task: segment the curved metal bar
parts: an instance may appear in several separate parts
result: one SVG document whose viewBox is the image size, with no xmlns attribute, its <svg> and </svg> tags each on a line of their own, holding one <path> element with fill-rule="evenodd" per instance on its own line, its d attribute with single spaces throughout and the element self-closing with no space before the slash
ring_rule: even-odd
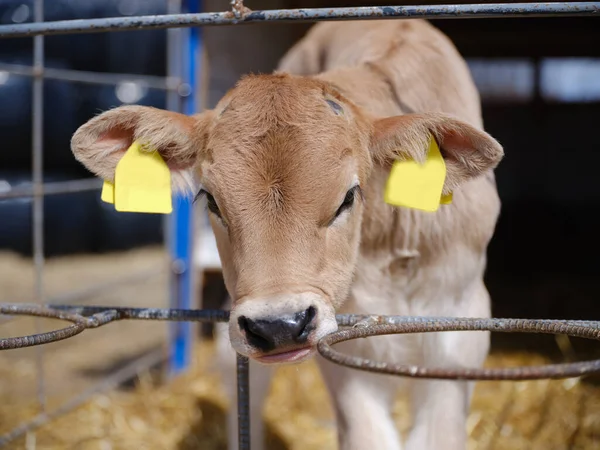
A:
<svg viewBox="0 0 600 450">
<path fill-rule="evenodd" d="M 44 344 L 61 340 L 77 335 L 87 328 L 88 323 L 88 319 L 79 315 L 42 307 L 38 305 L 0 305 L 0 314 L 13 315 L 25 315 L 38 317 L 51 318 L 72 322 L 72 325 L 58 330 L 20 337 L 8 338 L 0 338 L 0 350 L 16 349 Z"/>
<path fill-rule="evenodd" d="M 362 321 L 355 322 L 354 328 L 340 330 L 325 337 L 319 342 L 317 347 L 320 354 L 326 359 L 337 364 L 356 369 L 377 373 L 418 378 L 461 380 L 525 380 L 570 378 L 600 372 L 600 360 L 560 364 L 506 368 L 457 369 L 449 368 L 429 368 L 413 365 L 379 362 L 344 354 L 333 349 L 332 345 L 354 339 L 394 334 L 455 331 L 525 332 L 551 334 L 564 334 L 575 337 L 600 340 L 600 322 L 519 319 L 419 318 L 372 316 L 372 322 L 383 320 L 396 321 L 396 324 L 368 324 L 368 318 L 363 317 Z"/>
<path fill-rule="evenodd" d="M 317 345 L 319 353 L 325 358 L 335 363 L 356 369 L 385 374 L 410 377 L 461 380 L 520 380 L 569 378 L 600 372 L 600 360 L 529 367 L 468 369 L 434 368 L 378 362 L 343 354 L 331 348 L 334 344 L 355 339 L 382 335 L 452 331 L 530 332 L 531 333 L 560 334 L 576 337 L 600 340 L 600 321 L 543 320 L 521 319 L 497 319 L 360 315 L 337 315 L 338 324 L 342 329 L 323 338 Z M 0 350 L 21 348 L 53 342 L 74 336 L 89 328 L 96 328 L 117 320 L 151 320 L 217 322 L 226 322 L 229 318 L 229 311 L 219 310 L 199 310 L 59 305 L 42 306 L 27 304 L 0 304 L 0 314 L 36 316 L 70 321 L 73 325 L 59 330 L 29 336 L 0 339 Z"/>
<path fill-rule="evenodd" d="M 59 305 L 51 305 L 44 307 L 33 304 L 0 304 L 0 314 L 9 315 L 23 315 L 56 319 L 69 321 L 73 324 L 61 329 L 43 333 L 25 336 L 9 338 L 0 338 L 0 350 L 16 349 L 45 344 L 65 339 L 77 335 L 86 329 L 99 327 L 114 321 L 127 319 L 134 320 L 196 321 L 201 322 L 225 322 L 229 320 L 229 311 L 217 310 L 197 310 L 146 308 L 132 308 L 89 306 Z"/>
</svg>

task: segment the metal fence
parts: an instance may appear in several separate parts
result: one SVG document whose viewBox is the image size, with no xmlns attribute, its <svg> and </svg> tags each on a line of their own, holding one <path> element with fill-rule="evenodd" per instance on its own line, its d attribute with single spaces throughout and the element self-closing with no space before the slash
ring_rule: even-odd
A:
<svg viewBox="0 0 600 450">
<path fill-rule="evenodd" d="M 32 132 L 32 187 L 19 187 L 0 193 L 0 199 L 32 198 L 33 238 L 33 255 L 35 275 L 35 304 L 40 305 L 51 303 L 76 303 L 81 300 L 137 281 L 146 280 L 156 275 L 159 269 L 125 275 L 108 283 L 103 283 L 57 297 L 49 298 L 45 297 L 44 278 L 44 200 L 46 196 L 89 191 L 99 191 L 102 182 L 96 178 L 44 183 L 43 177 L 44 150 L 43 146 L 44 100 L 44 82 L 48 79 L 91 84 L 116 86 L 123 82 L 142 82 L 146 87 L 166 91 L 167 109 L 191 114 L 199 108 L 198 76 L 201 61 L 202 41 L 201 30 L 197 28 L 185 30 L 172 29 L 167 31 L 167 77 L 124 74 L 88 72 L 83 71 L 49 68 L 44 66 L 44 35 L 34 32 L 33 66 L 0 63 L 0 71 L 33 78 Z M 170 256 L 170 288 L 169 303 L 174 308 L 191 308 L 193 296 L 192 225 L 192 204 L 188 198 L 181 196 L 173 200 L 173 213 L 165 219 L 165 243 Z M 0 445 L 7 443 L 49 420 L 74 408 L 86 401 L 95 393 L 111 388 L 163 359 L 163 352 L 155 352 L 134 361 L 125 368 L 114 373 L 106 380 L 77 396 L 55 410 L 49 411 L 46 406 L 46 385 L 43 364 L 44 349 L 40 346 L 37 356 L 38 399 L 40 414 L 30 421 L 0 437 Z M 168 370 L 170 374 L 175 374 L 185 369 L 190 363 L 193 339 L 191 323 L 187 322 L 176 322 L 170 328 Z M 194 14 L 200 11 L 200 0 L 166 0 L 168 14 L 181 14 L 184 10 Z M 52 22 L 44 22 L 44 0 L 34 0 L 33 22 L 27 26 L 47 25 Z M 13 37 L 24 37 L 23 33 L 17 29 Z M 0 317 L 0 323 L 7 323 L 8 317 Z M 13 25 L 0 25 L 5 30 Z"/>
<path fill-rule="evenodd" d="M 202 43 L 201 25 L 230 25 L 273 22 L 312 22 L 326 20 L 540 17 L 565 16 L 600 16 L 600 2 L 476 4 L 330 8 L 251 11 L 239 0 L 231 0 L 231 11 L 202 14 L 200 0 L 168 0 L 168 15 L 43 22 L 44 0 L 35 0 L 34 23 L 0 26 L 0 38 L 19 38 L 34 36 L 34 66 L 0 64 L 0 70 L 33 78 L 32 141 L 32 187 L 0 193 L 0 198 L 33 197 L 33 257 L 35 269 L 35 304 L 0 304 L 0 314 L 58 318 L 72 323 L 60 330 L 21 337 L 0 339 L 0 350 L 30 347 L 72 337 L 90 328 L 96 328 L 117 320 L 129 319 L 174 321 L 170 342 L 170 369 L 172 374 L 184 370 L 189 363 L 192 343 L 191 322 L 228 321 L 228 311 L 192 310 L 192 204 L 186 197 L 175 197 L 173 214 L 167 219 L 166 243 L 171 256 L 171 278 L 170 309 L 148 309 L 78 306 L 54 303 L 68 303 L 83 297 L 151 274 L 135 274 L 116 281 L 110 286 L 97 286 L 59 298 L 47 299 L 44 294 L 44 196 L 100 189 L 100 180 L 92 179 L 50 183 L 43 183 L 43 91 L 45 78 L 86 83 L 114 85 L 126 80 L 142 80 L 150 87 L 167 91 L 167 108 L 189 114 L 199 110 L 198 90 Z M 600 372 L 600 360 L 536 367 L 522 367 L 506 369 L 453 370 L 395 365 L 346 356 L 332 349 L 332 345 L 346 340 L 395 333 L 487 330 L 495 332 L 531 332 L 567 335 L 600 340 L 600 322 L 581 321 L 503 319 L 475 319 L 341 315 L 337 317 L 341 330 L 323 339 L 318 345 L 319 353 L 330 361 L 356 369 L 394 375 L 424 378 L 484 380 L 501 379 L 505 380 L 573 377 Z M 44 68 L 44 35 L 168 28 L 168 72 L 166 77 L 98 73 Z M 85 402 L 92 394 L 117 386 L 120 382 L 155 362 L 155 358 L 143 358 L 135 365 L 118 371 L 90 390 L 51 411 L 45 411 L 44 373 L 41 362 L 43 347 L 38 347 L 38 392 L 41 414 L 0 437 L 0 445 L 4 445 L 37 427 Z M 238 433 L 240 450 L 249 449 L 249 409 L 248 360 L 238 354 Z"/>
</svg>

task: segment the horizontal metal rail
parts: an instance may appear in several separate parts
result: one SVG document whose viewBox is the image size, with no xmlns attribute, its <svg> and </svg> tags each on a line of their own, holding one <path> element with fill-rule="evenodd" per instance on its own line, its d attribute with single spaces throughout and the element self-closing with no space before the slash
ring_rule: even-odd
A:
<svg viewBox="0 0 600 450">
<path fill-rule="evenodd" d="M 600 372 L 600 360 L 541 366 L 483 369 L 467 369 L 429 368 L 370 361 L 365 359 L 344 355 L 332 349 L 330 345 L 349 340 L 381 335 L 457 331 L 480 331 L 555 334 L 560 334 L 589 339 L 600 340 L 600 321 L 476 318 L 388 316 L 370 315 L 337 315 L 336 319 L 341 329 L 320 340 L 317 347 L 322 356 L 337 364 L 371 372 L 421 378 L 465 380 L 515 380 L 576 377 Z M 44 344 L 73 337 L 87 329 L 96 328 L 112 322 L 126 319 L 141 320 L 213 322 L 225 322 L 229 320 L 229 311 L 221 310 L 168 309 L 158 308 L 137 308 L 94 306 L 50 305 L 46 307 L 31 305 L 0 304 L 0 314 L 32 316 L 61 319 L 72 323 L 68 326 L 54 331 L 27 336 L 11 338 L 0 338 L 0 350 L 8 350 Z"/>
<path fill-rule="evenodd" d="M 72 193 L 97 190 L 102 187 L 102 180 L 95 178 L 87 179 L 65 181 L 45 183 L 37 189 L 33 186 L 19 187 L 4 192 L 0 191 L 0 200 L 18 198 L 28 198 L 33 197 L 36 195 L 52 195 Z"/>
<path fill-rule="evenodd" d="M 254 11 L 244 8 L 240 11 L 187 14 L 174 14 L 73 20 L 6 25 L 0 26 L 0 38 L 10 38 L 80 33 L 93 33 L 148 29 L 180 28 L 206 25 L 210 26 L 273 22 L 312 22 L 319 21 L 411 18 L 438 19 L 495 18 L 578 16 L 600 16 L 600 2 L 561 2 L 557 3 L 537 2 L 532 3 L 461 4 L 455 5 L 428 5 L 330 8 L 288 9 Z"/>
<path fill-rule="evenodd" d="M 116 85 L 125 82 L 136 82 L 143 83 L 146 87 L 159 90 L 178 90 L 181 83 L 179 79 L 172 77 L 166 77 L 146 75 L 125 74 L 94 72 L 67 69 L 45 68 L 38 70 L 30 66 L 17 64 L 0 63 L 0 72 L 4 72 L 17 75 L 31 77 L 41 76 L 47 79 L 76 82 L 88 84 L 107 85 Z"/>
<path fill-rule="evenodd" d="M 490 331 L 495 332 L 557 334 L 596 340 L 600 340 L 600 322 L 596 321 L 477 318 L 421 317 L 390 316 L 372 316 L 362 320 L 350 329 L 343 329 L 324 337 L 317 345 L 319 353 L 326 359 L 334 363 L 347 367 L 370 372 L 398 376 L 435 379 L 484 381 L 489 380 L 521 380 L 562 379 L 600 373 L 600 359 L 569 363 L 503 368 L 490 368 L 456 369 L 445 367 L 430 367 L 374 361 L 359 357 L 344 354 L 331 348 L 331 345 L 351 340 L 383 335 L 459 331 Z M 338 316 L 338 322 L 343 320 Z"/>
</svg>

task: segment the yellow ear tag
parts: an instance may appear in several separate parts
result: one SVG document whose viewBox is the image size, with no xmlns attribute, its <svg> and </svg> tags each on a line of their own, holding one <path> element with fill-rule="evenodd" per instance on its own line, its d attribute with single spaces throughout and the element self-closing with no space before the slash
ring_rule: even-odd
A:
<svg viewBox="0 0 600 450">
<path fill-rule="evenodd" d="M 156 213 L 170 214 L 172 210 L 171 177 L 170 170 L 160 155 L 157 151 L 144 151 L 142 145 L 136 141 L 129 148 L 116 167 L 114 184 L 109 182 L 104 183 L 101 197 L 104 202 L 114 203 L 116 211 L 123 212 Z"/>
<path fill-rule="evenodd" d="M 104 181 L 101 196 L 101 200 L 107 203 L 114 204 L 114 184 L 108 181 Z"/>
<path fill-rule="evenodd" d="M 427 158 L 423 165 L 413 160 L 395 161 L 392 167 L 387 183 L 384 198 L 386 203 L 397 206 L 417 209 L 430 212 L 436 212 L 440 204 L 449 204 L 452 200 L 452 194 L 442 195 L 442 191 L 446 175 L 446 166 L 438 146 L 433 136 L 430 141 Z"/>
<path fill-rule="evenodd" d="M 454 194 L 450 193 L 449 194 L 441 196 L 440 204 L 451 204 L 453 199 L 453 195 Z"/>
</svg>

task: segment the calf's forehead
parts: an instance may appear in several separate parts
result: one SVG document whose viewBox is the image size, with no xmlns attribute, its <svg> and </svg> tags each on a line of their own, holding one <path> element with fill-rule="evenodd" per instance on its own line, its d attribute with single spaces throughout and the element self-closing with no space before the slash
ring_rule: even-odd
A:
<svg viewBox="0 0 600 450">
<path fill-rule="evenodd" d="M 355 156 L 355 152 L 343 136 L 332 137 L 315 134 L 302 127 L 286 125 L 275 127 L 262 136 L 241 142 L 229 140 L 222 143 L 209 161 L 203 165 L 202 180 L 208 188 L 221 198 L 228 210 L 242 210 L 250 207 L 258 209 L 304 210 L 313 204 L 318 211 L 319 205 L 337 202 L 354 178 L 358 169 L 358 162 Z"/>
<path fill-rule="evenodd" d="M 303 193 L 344 190 L 355 174 L 359 175 L 363 154 L 358 133 L 347 116 L 336 114 L 320 90 L 303 87 L 291 90 L 286 84 L 282 87 L 276 84 L 265 95 L 241 95 L 231 94 L 228 105 L 219 113 L 208 140 L 207 154 L 202 163 L 200 173 L 202 181 L 218 190 L 237 190 L 236 186 L 259 191 L 275 187 L 288 196 Z"/>
<path fill-rule="evenodd" d="M 297 124 L 290 125 L 282 124 L 271 128 L 262 135 L 240 139 L 228 137 L 213 140 L 214 145 L 211 160 L 213 170 L 225 174 L 233 170 L 240 169 L 248 173 L 258 173 L 264 176 L 282 178 L 293 178 L 295 173 L 299 172 L 319 170 L 325 175 L 329 172 L 333 172 L 348 164 L 348 160 L 354 156 L 356 151 L 351 141 L 341 128 L 331 132 Z"/>
</svg>

